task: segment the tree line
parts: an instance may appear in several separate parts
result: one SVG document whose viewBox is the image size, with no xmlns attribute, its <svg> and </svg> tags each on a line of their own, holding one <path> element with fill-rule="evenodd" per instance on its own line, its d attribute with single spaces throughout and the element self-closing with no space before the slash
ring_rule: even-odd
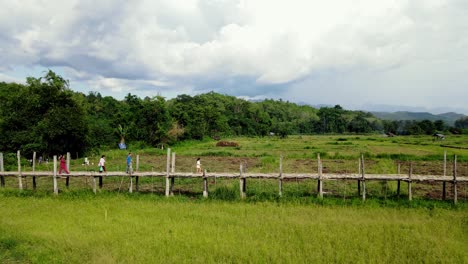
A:
<svg viewBox="0 0 468 264">
<path fill-rule="evenodd" d="M 45 154 L 70 152 L 81 153 L 104 147 L 116 146 L 120 142 L 132 142 L 156 147 L 161 144 L 172 144 L 181 140 L 193 139 L 200 140 L 207 137 L 219 138 L 230 136 L 263 136 L 272 135 L 283 137 L 292 134 L 357 133 L 389 133 L 405 135 L 416 134 L 431 134 L 437 131 L 463 132 L 468 126 L 467 118 L 458 120 L 455 128 L 450 128 L 440 120 L 433 122 L 428 120 L 418 121 L 391 121 L 381 120 L 366 112 L 345 110 L 340 106 L 315 108 L 307 105 L 300 105 L 286 101 L 269 99 L 257 102 L 253 102 L 213 92 L 192 96 L 183 94 L 169 100 L 159 96 L 140 98 L 129 93 L 122 101 L 93 91 L 87 95 L 70 90 L 69 82 L 50 70 L 41 78 L 28 77 L 25 84 L 0 82 L 0 151 L 14 151 L 21 149 L 26 155 L 35 151 Z"/>
</svg>

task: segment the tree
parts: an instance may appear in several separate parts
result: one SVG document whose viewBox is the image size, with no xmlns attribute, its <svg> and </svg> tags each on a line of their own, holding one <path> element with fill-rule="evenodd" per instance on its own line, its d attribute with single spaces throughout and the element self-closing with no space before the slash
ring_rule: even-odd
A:
<svg viewBox="0 0 468 264">
<path fill-rule="evenodd" d="M 429 120 L 423 120 L 419 122 L 418 121 L 418 125 L 421 129 L 426 135 L 431 135 L 436 131 L 435 126 L 433 122 Z"/>
<path fill-rule="evenodd" d="M 468 129 L 468 116 L 464 116 L 466 117 L 463 117 L 455 121 L 455 128 L 464 129 Z"/>
<path fill-rule="evenodd" d="M 128 134 L 128 127 L 123 126 L 120 124 L 119 124 L 116 130 L 116 131 L 120 138 L 120 144 L 125 144 L 125 138 Z"/>
<path fill-rule="evenodd" d="M 355 117 L 354 117 L 348 125 L 348 129 L 350 132 L 361 133 L 368 133 L 372 131 L 372 127 L 370 122 L 367 120 L 363 114 L 359 114 Z"/>
<path fill-rule="evenodd" d="M 435 129 L 438 131 L 444 131 L 446 130 L 446 126 L 443 120 L 436 120 L 434 123 Z"/>
<path fill-rule="evenodd" d="M 320 132 L 325 133 L 341 133 L 345 132 L 346 128 L 346 121 L 343 116 L 344 111 L 340 105 L 336 105 L 335 107 L 331 108 L 327 107 L 323 107 L 318 111 L 318 115 L 320 119 L 319 124 L 318 122 L 319 127 L 318 128 Z"/>
<path fill-rule="evenodd" d="M 285 138 L 292 133 L 292 126 L 291 122 L 280 122 L 275 125 L 272 130 L 276 134 L 281 138 Z"/>
<path fill-rule="evenodd" d="M 69 90 L 69 83 L 61 77 L 49 70 L 44 77 L 37 78 L 27 77 L 27 85 L 5 85 L 1 87 L 0 98 L 2 102 L 0 109 L 0 114 L 9 113 L 7 118 L 1 120 L 0 127 L 2 138 L 0 142 L 2 149 L 13 151 L 20 149 L 28 156 L 33 151 L 43 152 L 47 154 L 63 153 L 67 151 L 83 153 L 86 149 L 88 127 L 85 121 L 85 114 L 81 106 L 76 102 L 73 92 Z"/>
</svg>

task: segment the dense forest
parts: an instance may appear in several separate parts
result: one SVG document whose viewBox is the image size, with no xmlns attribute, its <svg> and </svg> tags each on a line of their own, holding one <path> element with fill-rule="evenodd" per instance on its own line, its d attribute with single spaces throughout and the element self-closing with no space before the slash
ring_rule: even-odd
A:
<svg viewBox="0 0 468 264">
<path fill-rule="evenodd" d="M 172 144 L 180 140 L 193 139 L 200 140 L 207 137 L 220 138 L 230 136 L 268 136 L 272 135 L 283 137 L 294 134 L 355 133 L 388 133 L 404 135 L 413 134 L 431 134 L 449 130 L 454 133 L 462 133 L 468 126 L 468 121 L 466 117 L 457 121 L 454 127 L 449 127 L 442 121 L 391 121 L 381 120 L 366 112 L 345 110 L 340 106 L 316 108 L 280 100 L 266 100 L 254 102 L 212 92 L 195 96 L 181 95 L 169 100 L 159 96 L 140 98 L 135 95 L 129 94 L 122 100 L 92 92 L 87 95 L 72 91 L 69 86 L 69 82 L 52 71 L 48 71 L 45 76 L 39 78 L 29 77 L 25 84 L 9 83 L 0 82 L 0 151 L 15 151 L 20 149 L 26 154 L 36 151 L 43 154 L 71 152 L 82 153 L 98 148 L 116 146 L 120 142 L 157 146 L 161 144 Z"/>
</svg>

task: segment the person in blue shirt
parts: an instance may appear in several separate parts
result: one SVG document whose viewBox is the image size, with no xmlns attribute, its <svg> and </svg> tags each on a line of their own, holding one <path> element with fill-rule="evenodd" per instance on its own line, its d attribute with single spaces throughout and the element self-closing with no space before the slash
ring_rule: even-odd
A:
<svg viewBox="0 0 468 264">
<path fill-rule="evenodd" d="M 127 154 L 126 162 L 127 166 L 126 169 L 126 173 L 128 173 L 132 172 L 132 154 L 130 151 L 128 155 Z"/>
</svg>

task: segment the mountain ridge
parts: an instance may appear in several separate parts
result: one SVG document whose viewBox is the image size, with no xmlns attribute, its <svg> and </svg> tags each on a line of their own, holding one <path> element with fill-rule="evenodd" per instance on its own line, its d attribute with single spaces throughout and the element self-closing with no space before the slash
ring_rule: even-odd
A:
<svg viewBox="0 0 468 264">
<path fill-rule="evenodd" d="M 455 121 L 465 116 L 464 114 L 454 113 L 456 112 L 450 112 L 438 114 L 434 114 L 427 112 L 415 112 L 405 111 L 387 112 L 383 112 L 371 111 L 372 114 L 378 118 L 385 120 L 418 120 L 416 121 L 425 120 L 429 120 L 433 121 L 438 120 L 442 120 L 448 125 L 454 126 Z"/>
</svg>

